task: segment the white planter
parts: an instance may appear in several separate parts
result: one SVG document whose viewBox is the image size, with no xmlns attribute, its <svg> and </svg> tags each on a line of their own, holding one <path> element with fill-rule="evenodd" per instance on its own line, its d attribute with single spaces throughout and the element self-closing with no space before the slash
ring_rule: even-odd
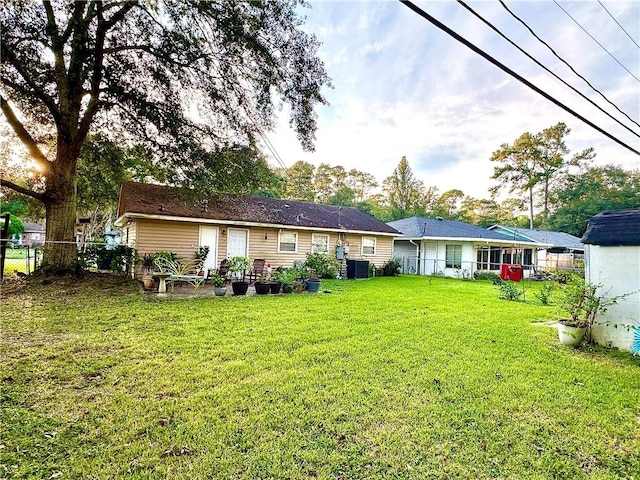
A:
<svg viewBox="0 0 640 480">
<path fill-rule="evenodd" d="M 558 328 L 558 334 L 559 340 L 561 344 L 569 346 L 576 347 L 580 345 L 584 337 L 586 331 L 586 327 L 575 327 L 563 324 L 562 322 L 559 322 L 557 326 Z"/>
</svg>

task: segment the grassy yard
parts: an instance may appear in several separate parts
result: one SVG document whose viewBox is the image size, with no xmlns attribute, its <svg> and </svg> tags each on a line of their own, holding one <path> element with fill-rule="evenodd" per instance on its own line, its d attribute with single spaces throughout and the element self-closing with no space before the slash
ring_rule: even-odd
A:
<svg viewBox="0 0 640 480">
<path fill-rule="evenodd" d="M 542 306 L 529 290 L 526 303 L 498 300 L 498 290 L 489 283 L 437 278 L 402 277 L 323 283 L 332 293 L 259 297 L 168 299 L 161 301 L 125 287 L 87 289 L 73 284 L 38 286 L 3 295 L 1 372 L 0 478 L 169 478 L 280 479 L 571 478 L 620 479 L 640 478 L 640 360 L 628 354 L 587 347 L 575 350 L 560 346 L 554 329 L 539 324 L 557 317 L 554 306 Z"/>
</svg>

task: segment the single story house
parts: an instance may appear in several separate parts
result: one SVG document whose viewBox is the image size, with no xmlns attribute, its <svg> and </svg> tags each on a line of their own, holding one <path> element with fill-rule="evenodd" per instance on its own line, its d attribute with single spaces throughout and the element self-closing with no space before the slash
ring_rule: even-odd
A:
<svg viewBox="0 0 640 480">
<path fill-rule="evenodd" d="M 402 232 L 403 236 L 394 238 L 394 256 L 402 261 L 402 273 L 415 273 L 423 275 L 439 274 L 458 277 L 473 276 L 474 272 L 481 271 L 500 273 L 503 264 L 522 264 L 525 269 L 525 275 L 529 275 L 528 266 L 535 265 L 537 250 L 551 245 L 528 239 L 513 238 L 504 234 L 459 221 L 436 218 L 414 217 L 387 223 L 391 227 Z"/>
<path fill-rule="evenodd" d="M 491 230 L 511 237 L 517 239 L 534 241 L 540 243 L 552 245 L 549 247 L 538 250 L 537 257 L 536 267 L 543 270 L 562 269 L 570 269 L 576 267 L 575 260 L 584 260 L 584 253 L 585 247 L 579 238 L 567 233 L 551 231 L 494 225 L 488 228 Z"/>
<path fill-rule="evenodd" d="M 26 222 L 23 224 L 24 228 L 24 232 L 19 235 L 18 241 L 19 245 L 33 247 L 43 246 L 44 244 L 46 232 L 45 230 L 45 226 L 41 224 L 29 222 Z"/>
<path fill-rule="evenodd" d="M 598 316 L 592 331 L 593 338 L 597 343 L 631 352 L 633 341 L 633 329 L 640 329 L 640 208 L 615 211 L 606 211 L 596 215 L 590 219 L 582 241 L 586 245 L 585 260 L 585 278 L 588 282 L 600 286 L 599 293 L 608 298 L 622 296 L 615 305 L 610 306 L 606 312 Z"/>
<path fill-rule="evenodd" d="M 217 268 L 223 259 L 238 255 L 263 259 L 272 266 L 291 266 L 296 261 L 304 261 L 306 253 L 318 251 L 336 253 L 342 259 L 364 259 L 379 267 L 393 257 L 393 237 L 401 235 L 398 231 L 367 213 L 355 208 L 269 198 L 226 194 L 205 198 L 187 189 L 126 181 L 121 188 L 116 225 L 122 229 L 122 242 L 136 249 L 138 255 L 160 251 L 173 251 L 180 259 L 193 260 L 198 247 L 206 246 L 210 248 L 205 264 L 205 271 Z M 138 267 L 137 276 L 142 275 Z"/>
</svg>

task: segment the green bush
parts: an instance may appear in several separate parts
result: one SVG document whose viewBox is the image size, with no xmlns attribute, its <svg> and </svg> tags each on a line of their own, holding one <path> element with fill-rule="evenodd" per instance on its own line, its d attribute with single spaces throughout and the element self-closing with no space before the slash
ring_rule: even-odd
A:
<svg viewBox="0 0 640 480">
<path fill-rule="evenodd" d="M 337 259 L 332 255 L 321 253 L 307 253 L 303 266 L 310 270 L 311 274 L 320 278 L 329 279 L 336 278 L 340 265 Z"/>
<path fill-rule="evenodd" d="M 493 272 L 479 271 L 475 271 L 474 274 L 474 279 L 477 280 L 489 280 L 493 282 L 493 284 L 498 284 L 502 281 L 498 274 L 497 274 Z"/>
<path fill-rule="evenodd" d="M 385 263 L 382 268 L 382 272 L 383 276 L 397 276 L 400 272 L 401 265 L 399 259 L 393 258 Z"/>
<path fill-rule="evenodd" d="M 122 274 L 130 274 L 136 261 L 136 255 L 134 249 L 125 245 L 116 245 L 113 249 L 109 249 L 104 245 L 91 245 L 86 248 L 85 252 L 81 253 L 78 260 L 79 264 L 82 268 L 96 268 L 102 270 L 108 270 L 115 273 Z"/>
<path fill-rule="evenodd" d="M 554 283 L 550 282 L 544 282 L 542 286 L 538 292 L 533 294 L 540 300 L 543 305 L 549 305 L 552 294 L 555 289 Z"/>
<path fill-rule="evenodd" d="M 519 286 L 512 282 L 503 282 L 497 285 L 500 291 L 500 297 L 498 298 L 512 301 L 516 301 L 523 293 Z"/>
</svg>

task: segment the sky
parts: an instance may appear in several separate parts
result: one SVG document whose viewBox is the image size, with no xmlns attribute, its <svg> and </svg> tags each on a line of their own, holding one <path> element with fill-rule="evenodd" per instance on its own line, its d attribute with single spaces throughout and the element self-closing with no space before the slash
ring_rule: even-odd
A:
<svg viewBox="0 0 640 480">
<path fill-rule="evenodd" d="M 573 154 L 592 146 L 597 154 L 594 165 L 617 164 L 629 169 L 640 168 L 640 158 L 517 81 L 397 1 L 317 1 L 301 12 L 307 17 L 303 29 L 315 35 L 322 44 L 319 52 L 334 86 L 324 92 L 330 105 L 317 108 L 318 126 L 314 152 L 303 152 L 289 126 L 287 109 L 282 110 L 276 129 L 267 137 L 287 167 L 301 159 L 316 166 L 323 162 L 372 173 L 380 182 L 390 174 L 405 155 L 416 177 L 429 186 L 437 186 L 441 192 L 456 188 L 476 198 L 489 198 L 488 189 L 497 183 L 491 177 L 495 164 L 488 159 L 504 143 L 511 143 L 524 132 L 535 133 L 563 121 L 572 131 L 565 141 Z M 640 1 L 557 1 L 590 34 L 613 55 L 614 59 L 583 31 L 554 1 L 543 1 L 510 1 L 505 4 L 577 71 L 636 122 L 640 123 L 640 79 L 640 51 L 640 28 Z M 632 147 L 640 151 L 640 128 L 614 109 L 559 60 L 496 1 L 465 2 L 536 59 L 635 132 L 636 136 L 625 129 L 535 64 L 455 1 L 415 1 L 416 5 L 555 98 Z M 602 5 L 608 10 L 622 27 L 618 26 Z"/>
</svg>

